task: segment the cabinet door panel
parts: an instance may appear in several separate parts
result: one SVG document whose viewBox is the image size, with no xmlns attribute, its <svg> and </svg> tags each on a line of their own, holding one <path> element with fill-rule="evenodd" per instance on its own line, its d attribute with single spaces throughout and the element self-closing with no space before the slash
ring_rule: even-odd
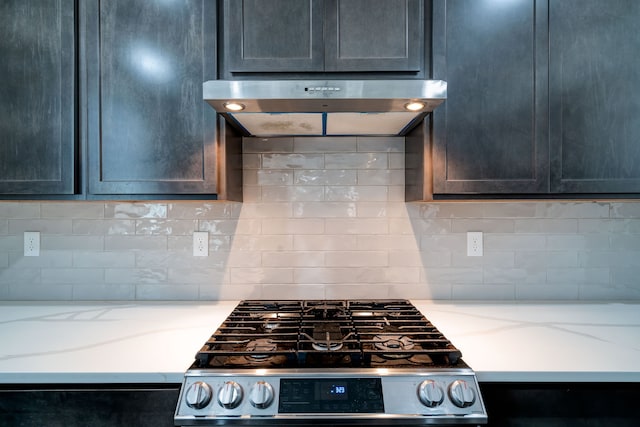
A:
<svg viewBox="0 0 640 427">
<path fill-rule="evenodd" d="M 35 0 L 31 1 L 11 0 L 0 3 L 0 140 L 0 194 L 73 194 L 75 189 L 75 47 L 75 16 L 73 0 Z"/>
<path fill-rule="evenodd" d="M 593 0 L 551 0 L 550 5 L 550 71 L 552 191 L 562 193 L 640 193 L 640 89 L 640 35 L 638 24 L 640 20 L 640 2 L 632 0 L 614 0 L 605 2 Z"/>
<path fill-rule="evenodd" d="M 325 71 L 410 71 L 417 72 L 421 70 L 424 35 L 424 16 L 423 3 L 418 0 L 328 0 L 325 27 Z"/>
<path fill-rule="evenodd" d="M 434 1 L 434 58 L 434 77 L 446 80 L 448 84 L 448 100 L 434 112 L 434 193 L 535 193 L 548 191 L 548 114 L 546 42 L 547 38 L 546 1 L 522 0 L 503 2 L 468 0 Z"/>
<path fill-rule="evenodd" d="M 189 0 L 178 2 L 139 0 L 111 0 L 91 3 L 87 15 L 93 28 L 87 32 L 88 126 L 90 167 L 89 174 L 89 194 L 173 194 L 212 193 L 216 191 L 215 113 L 202 99 L 202 82 L 215 76 L 215 2 L 199 0 Z"/>
<path fill-rule="evenodd" d="M 322 44 L 322 25 L 323 3 L 317 0 L 231 0 L 224 3 L 224 28 L 225 56 L 230 72 L 299 72 L 322 71 L 324 67 Z"/>
</svg>

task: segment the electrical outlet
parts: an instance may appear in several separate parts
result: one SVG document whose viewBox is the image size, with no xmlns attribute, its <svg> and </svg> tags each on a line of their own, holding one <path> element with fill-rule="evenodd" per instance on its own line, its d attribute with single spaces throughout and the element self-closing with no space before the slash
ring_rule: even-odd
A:
<svg viewBox="0 0 640 427">
<path fill-rule="evenodd" d="M 193 256 L 208 256 L 209 248 L 208 238 L 209 236 L 208 232 L 193 232 Z"/>
<path fill-rule="evenodd" d="M 483 256 L 483 232 L 467 232 L 467 256 Z"/>
<path fill-rule="evenodd" d="M 40 232 L 34 231 L 36 232 L 32 232 L 24 231 L 24 256 L 40 256 Z"/>
</svg>

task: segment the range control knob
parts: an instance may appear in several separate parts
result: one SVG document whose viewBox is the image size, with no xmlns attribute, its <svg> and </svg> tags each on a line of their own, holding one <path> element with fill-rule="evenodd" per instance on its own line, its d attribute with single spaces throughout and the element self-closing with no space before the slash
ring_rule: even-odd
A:
<svg viewBox="0 0 640 427">
<path fill-rule="evenodd" d="M 237 383 L 233 381 L 226 381 L 223 385 L 218 392 L 217 396 L 219 404 L 225 408 L 230 409 L 236 408 L 241 402 L 243 397 L 243 391 L 241 386 Z"/>
<path fill-rule="evenodd" d="M 198 381 L 189 386 L 185 394 L 185 400 L 187 405 L 192 408 L 197 409 L 201 409 L 207 406 L 211 400 L 212 396 L 212 389 L 206 382 Z"/>
<path fill-rule="evenodd" d="M 273 401 L 274 397 L 274 393 L 273 388 L 270 384 L 264 381 L 257 381 L 251 388 L 249 394 L 249 399 L 251 404 L 255 407 L 259 409 L 264 409 L 270 406 Z"/>
<path fill-rule="evenodd" d="M 450 384 L 449 389 L 449 397 L 454 404 L 461 408 L 472 406 L 476 399 L 474 390 L 465 380 L 456 380 Z"/>
<path fill-rule="evenodd" d="M 418 397 L 421 403 L 428 407 L 432 408 L 440 405 L 443 401 L 444 397 L 444 393 L 441 387 L 433 380 L 425 380 L 419 385 L 418 390 Z"/>
</svg>

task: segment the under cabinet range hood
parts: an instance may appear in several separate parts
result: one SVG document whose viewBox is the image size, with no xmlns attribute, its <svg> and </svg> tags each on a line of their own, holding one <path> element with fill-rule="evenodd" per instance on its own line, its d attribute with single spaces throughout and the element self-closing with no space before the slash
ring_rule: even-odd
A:
<svg viewBox="0 0 640 427">
<path fill-rule="evenodd" d="M 446 99 L 447 83 L 439 80 L 262 80 L 214 80 L 203 83 L 204 100 L 236 127 L 246 136 L 293 136 L 297 135 L 314 136 L 367 135 L 404 135 L 422 120 L 425 116 Z"/>
</svg>

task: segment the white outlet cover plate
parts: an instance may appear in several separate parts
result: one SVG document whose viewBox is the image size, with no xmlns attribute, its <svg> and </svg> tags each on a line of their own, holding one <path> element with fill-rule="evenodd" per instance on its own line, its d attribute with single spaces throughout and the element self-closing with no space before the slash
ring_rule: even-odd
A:
<svg viewBox="0 0 640 427">
<path fill-rule="evenodd" d="M 24 256 L 40 256 L 40 232 L 36 231 L 24 231 Z"/>
<path fill-rule="evenodd" d="M 483 256 L 483 232 L 467 232 L 467 256 Z"/>
<path fill-rule="evenodd" d="M 208 237 L 209 237 L 209 233 L 205 231 L 193 232 L 193 256 L 208 256 L 209 252 L 208 250 L 209 246 Z"/>
</svg>

